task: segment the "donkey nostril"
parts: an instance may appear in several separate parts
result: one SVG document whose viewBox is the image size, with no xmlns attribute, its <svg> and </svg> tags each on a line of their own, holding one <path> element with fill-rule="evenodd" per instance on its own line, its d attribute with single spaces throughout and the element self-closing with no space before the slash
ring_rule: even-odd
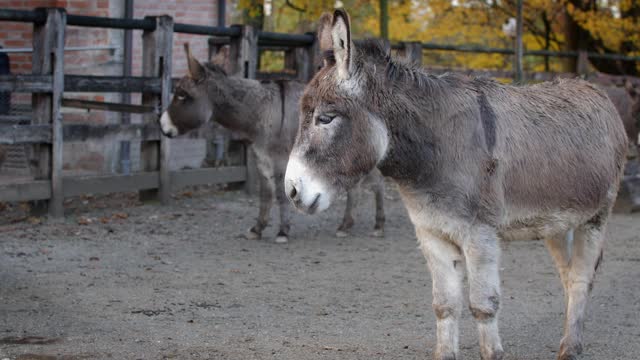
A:
<svg viewBox="0 0 640 360">
<path fill-rule="evenodd" d="M 291 199 L 295 199 L 298 193 L 296 187 L 293 185 L 291 185 L 291 188 L 289 192 L 289 198 Z"/>
</svg>

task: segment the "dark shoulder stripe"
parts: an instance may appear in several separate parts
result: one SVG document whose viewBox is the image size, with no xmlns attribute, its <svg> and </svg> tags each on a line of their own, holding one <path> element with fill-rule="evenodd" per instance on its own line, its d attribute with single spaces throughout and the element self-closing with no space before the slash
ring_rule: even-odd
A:
<svg viewBox="0 0 640 360">
<path fill-rule="evenodd" d="M 480 111 L 481 120 L 484 132 L 485 142 L 490 153 L 492 152 L 495 146 L 496 138 L 496 117 L 495 113 L 493 109 L 489 103 L 487 98 L 484 92 L 479 92 L 478 99 Z"/>
</svg>

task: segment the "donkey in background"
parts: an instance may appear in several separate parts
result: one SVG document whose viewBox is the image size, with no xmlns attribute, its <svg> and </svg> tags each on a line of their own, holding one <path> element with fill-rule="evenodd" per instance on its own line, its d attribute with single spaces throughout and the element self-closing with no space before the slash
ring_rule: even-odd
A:
<svg viewBox="0 0 640 360">
<path fill-rule="evenodd" d="M 431 272 L 433 289 L 433 307 L 437 320 L 436 359 L 459 359 L 458 330 L 462 307 L 463 263 L 468 274 L 470 310 L 477 323 L 482 360 L 502 359 L 504 354 L 498 329 L 498 313 L 500 305 L 500 237 L 507 231 L 526 229 L 544 241 L 556 264 L 566 295 L 566 321 L 558 358 L 564 360 L 575 359 L 582 350 L 582 336 L 587 300 L 602 254 L 606 227 L 622 175 L 627 148 L 627 140 L 621 119 L 609 98 L 592 84 L 579 80 L 563 80 L 531 86 L 509 86 L 494 81 L 449 74 L 434 76 L 417 67 L 392 59 L 383 46 L 373 43 L 356 48 L 351 39 L 349 16 L 341 9 L 332 14 L 324 14 L 320 20 L 319 36 L 321 49 L 325 55 L 325 64 L 307 86 L 300 102 L 300 126 L 285 175 L 286 193 L 299 210 L 312 214 L 329 207 L 337 191 L 351 187 L 374 168 L 396 181 Z M 567 242 L 567 234 L 573 228 L 573 243 Z"/>
<path fill-rule="evenodd" d="M 159 119 L 162 131 L 166 136 L 173 137 L 198 128 L 212 119 L 250 143 L 249 151 L 255 153 L 260 176 L 260 190 L 259 215 L 256 224 L 247 231 L 246 237 L 250 239 L 259 239 L 267 225 L 274 193 L 279 206 L 280 224 L 275 243 L 287 243 L 290 228 L 289 203 L 284 192 L 284 176 L 290 152 L 298 129 L 298 103 L 304 87 L 302 83 L 291 81 L 265 82 L 228 75 L 220 64 L 224 61 L 224 57 L 219 57 L 204 67 L 190 53 L 188 44 L 184 44 L 188 62 L 188 74 L 177 83 L 171 104 Z M 371 187 L 375 195 L 376 206 L 375 225 L 372 236 L 384 236 L 384 179 L 376 168 L 368 174 L 362 182 Z M 343 220 L 336 233 L 338 237 L 345 237 L 354 223 L 352 213 L 356 200 L 356 189 L 347 192 L 347 203 Z"/>
<path fill-rule="evenodd" d="M 637 87 L 625 79 L 624 87 L 612 86 L 607 86 L 603 87 L 609 97 L 612 101 L 619 113 L 623 122 L 629 139 L 631 152 L 635 153 L 635 158 L 629 161 L 625 169 L 625 179 L 623 183 L 629 193 L 632 212 L 640 211 L 640 146 L 639 131 L 638 127 L 640 119 L 640 93 Z"/>
</svg>

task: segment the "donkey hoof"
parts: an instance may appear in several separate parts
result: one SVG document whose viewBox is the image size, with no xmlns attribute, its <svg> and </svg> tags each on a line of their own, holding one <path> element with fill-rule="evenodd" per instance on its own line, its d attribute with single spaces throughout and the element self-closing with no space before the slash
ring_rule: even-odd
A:
<svg viewBox="0 0 640 360">
<path fill-rule="evenodd" d="M 371 236 L 374 237 L 381 238 L 385 236 L 384 230 L 382 229 L 375 229 L 372 233 L 371 231 Z"/>
<path fill-rule="evenodd" d="M 337 230 L 335 234 L 336 237 L 339 238 L 344 238 L 349 236 L 349 234 L 345 231 L 341 230 Z"/>
<path fill-rule="evenodd" d="M 578 355 L 576 354 L 560 354 L 557 359 L 560 360 L 578 360 Z"/>
<path fill-rule="evenodd" d="M 245 234 L 245 238 L 248 240 L 257 240 L 261 239 L 261 234 L 260 234 L 256 232 L 252 229 L 249 229 Z"/>
<path fill-rule="evenodd" d="M 481 359 L 484 360 L 502 360 L 504 357 L 504 351 L 500 349 L 496 350 L 490 351 L 484 354 L 481 354 Z"/>
<path fill-rule="evenodd" d="M 280 244 L 284 244 L 288 243 L 288 237 L 285 235 L 277 235 L 275 239 L 275 243 Z"/>
<path fill-rule="evenodd" d="M 558 360 L 578 360 L 578 355 L 582 353 L 582 345 L 580 342 L 576 341 L 572 343 L 562 341 L 560 348 L 560 352 L 558 356 Z"/>
<path fill-rule="evenodd" d="M 456 354 L 452 352 L 446 352 L 448 353 L 440 352 L 436 352 L 434 355 L 434 360 L 456 360 L 457 358 Z"/>
</svg>

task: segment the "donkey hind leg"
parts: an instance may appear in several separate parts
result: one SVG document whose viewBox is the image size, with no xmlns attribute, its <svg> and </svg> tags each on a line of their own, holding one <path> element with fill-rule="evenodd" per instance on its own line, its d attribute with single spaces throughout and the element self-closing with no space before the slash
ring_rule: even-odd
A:
<svg viewBox="0 0 640 360">
<path fill-rule="evenodd" d="M 498 328 L 498 315 L 500 300 L 500 277 L 499 272 L 500 250 L 499 241 L 494 229 L 488 228 L 481 228 L 471 238 L 467 239 L 463 247 L 467 267 L 469 287 L 469 302 L 471 312 L 477 323 L 481 356 L 482 360 L 493 360 L 502 359 L 504 355 Z"/>
<path fill-rule="evenodd" d="M 279 231 L 275 239 L 275 243 L 286 243 L 288 242 L 290 227 L 290 214 L 289 209 L 290 203 L 286 196 L 284 186 L 284 174 L 279 174 L 275 176 L 275 184 L 276 198 L 279 206 L 280 218 L 280 224 Z"/>
<path fill-rule="evenodd" d="M 572 229 L 566 233 L 559 233 L 545 237 L 544 241 L 548 251 L 553 259 L 561 280 L 565 294 L 565 303 L 568 299 L 568 279 L 571 257 L 571 246 L 573 243 L 574 233 Z"/>
<path fill-rule="evenodd" d="M 260 187 L 259 210 L 259 214 L 256 225 L 249 229 L 245 237 L 250 240 L 256 240 L 261 238 L 262 232 L 268 224 L 273 198 L 273 185 L 269 182 L 271 181 L 260 174 Z"/>
<path fill-rule="evenodd" d="M 421 249 L 427 261 L 432 279 L 432 294 L 433 300 L 432 305 L 437 321 L 437 343 L 433 359 L 440 360 L 455 360 L 458 356 L 458 346 L 459 322 L 462 306 L 462 283 L 463 275 L 462 254 L 459 248 L 451 242 L 434 235 L 429 231 L 418 228 L 417 235 Z"/>
<path fill-rule="evenodd" d="M 335 235 L 339 238 L 347 237 L 349 230 L 354 226 L 354 221 L 352 215 L 353 209 L 357 201 L 357 194 L 359 186 L 355 187 L 347 191 L 347 197 L 345 211 L 343 219 L 341 224 L 338 228 Z"/>
<path fill-rule="evenodd" d="M 374 185 L 373 189 L 375 196 L 375 202 L 376 210 L 374 231 L 371 234 L 372 236 L 377 237 L 384 237 L 385 212 L 384 211 L 384 179 L 380 176 Z"/>
<path fill-rule="evenodd" d="M 574 231 L 574 240 L 570 265 L 567 278 L 567 292 L 568 296 L 564 333 L 561 343 L 558 359 L 563 360 L 575 359 L 582 351 L 582 336 L 585 312 L 588 297 L 592 287 L 595 273 L 601 262 L 608 211 L 604 210 Z"/>
</svg>

